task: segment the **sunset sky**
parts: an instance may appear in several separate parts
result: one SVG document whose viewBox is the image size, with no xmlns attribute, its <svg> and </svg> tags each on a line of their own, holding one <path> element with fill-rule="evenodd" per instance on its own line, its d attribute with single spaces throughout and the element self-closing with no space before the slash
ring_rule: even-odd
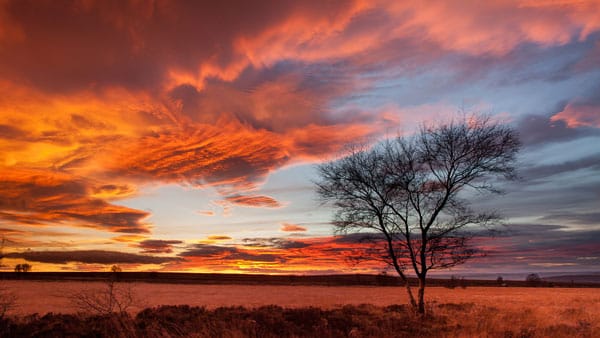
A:
<svg viewBox="0 0 600 338">
<path fill-rule="evenodd" d="M 8 271 L 19 263 L 30 263 L 35 271 L 106 271 L 114 263 L 128 271 L 166 271 L 317 274 L 338 273 L 380 273 L 383 266 L 378 261 L 353 265 L 349 259 L 363 245 L 353 236 L 333 237 L 332 209 L 320 203 L 315 192 L 316 164 L 340 155 L 344 146 L 352 142 L 373 143 L 384 138 L 412 134 L 421 122 L 445 120 L 462 112 L 487 113 L 519 130 L 523 145 L 520 155 L 520 181 L 503 185 L 506 194 L 477 200 L 476 207 L 499 210 L 506 218 L 505 233 L 477 242 L 488 254 L 448 273 L 514 273 L 587 272 L 600 270 L 600 3 L 596 0 L 464 1 L 288 1 L 50 1 L 0 0 L 0 233 L 5 240 L 2 269 Z"/>
</svg>

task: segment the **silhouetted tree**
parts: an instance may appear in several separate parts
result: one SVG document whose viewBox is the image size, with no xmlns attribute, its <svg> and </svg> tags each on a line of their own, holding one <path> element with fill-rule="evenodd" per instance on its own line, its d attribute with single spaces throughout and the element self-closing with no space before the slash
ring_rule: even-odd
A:
<svg viewBox="0 0 600 338">
<path fill-rule="evenodd" d="M 446 287 L 450 289 L 454 289 L 458 284 L 458 278 L 454 275 L 452 275 L 448 281 L 447 280 Z"/>
<path fill-rule="evenodd" d="M 17 264 L 14 269 L 15 272 L 20 273 L 24 273 L 29 272 L 32 268 L 33 267 L 29 264 L 25 263 L 21 264 Z"/>
<path fill-rule="evenodd" d="M 531 286 L 538 286 L 542 281 L 541 277 L 536 273 L 531 273 L 526 276 L 526 282 Z"/>
<path fill-rule="evenodd" d="M 111 272 L 114 273 L 118 273 L 122 272 L 121 266 L 120 268 L 118 265 L 112 265 L 111 268 Z"/>
<path fill-rule="evenodd" d="M 338 233 L 366 232 L 378 234 L 379 256 L 392 266 L 404 282 L 412 306 L 421 313 L 425 312 L 424 299 L 427 272 L 432 269 L 446 269 L 462 263 L 473 256 L 475 252 L 469 245 L 469 241 L 478 227 L 487 225 L 498 220 L 498 216 L 492 213 L 478 213 L 470 209 L 468 202 L 459 194 L 467 191 L 499 193 L 490 179 L 499 177 L 509 179 L 515 178 L 515 163 L 520 144 L 516 132 L 511 128 L 487 118 L 474 118 L 422 127 L 416 135 L 388 140 L 369 149 L 364 147 L 352 149 L 347 156 L 318 166 L 320 181 L 316 183 L 318 193 L 323 200 L 330 202 L 336 209 L 334 224 Z M 406 275 L 407 267 L 415 273 L 419 281 L 418 298 L 414 297 Z"/>
</svg>

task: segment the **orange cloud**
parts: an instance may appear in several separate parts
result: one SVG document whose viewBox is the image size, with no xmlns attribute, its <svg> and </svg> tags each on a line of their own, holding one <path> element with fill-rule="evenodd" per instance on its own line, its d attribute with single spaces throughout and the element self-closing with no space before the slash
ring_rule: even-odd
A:
<svg viewBox="0 0 600 338">
<path fill-rule="evenodd" d="M 198 186 L 203 184 L 218 185 L 248 185 L 261 179 L 273 168 L 288 162 L 289 156 L 277 140 L 281 137 L 264 130 L 258 130 L 234 120 L 221 119 L 215 125 L 193 124 L 180 127 L 170 127 L 152 136 L 145 136 L 135 140 L 126 140 L 118 147 L 101 157 L 107 171 L 112 175 L 141 180 L 156 180 L 166 182 L 180 182 Z"/>
<path fill-rule="evenodd" d="M 232 238 L 228 236 L 224 235 L 210 235 L 212 236 L 208 236 L 208 240 L 211 241 L 218 241 L 231 240 Z"/>
<path fill-rule="evenodd" d="M 600 128 L 600 106 L 588 104 L 569 103 L 562 111 L 551 117 L 552 121 L 562 120 L 566 122 L 568 127 L 572 128 L 583 127 L 593 127 Z"/>
<path fill-rule="evenodd" d="M 118 242 L 129 243 L 138 243 L 148 238 L 146 236 L 136 235 L 119 235 L 121 236 L 112 237 L 113 240 Z"/>
<path fill-rule="evenodd" d="M 103 200 L 90 197 L 91 184 L 84 179 L 62 173 L 54 173 L 44 170 L 11 169 L 13 170 L 0 170 L 0 219 L 35 225 L 54 224 L 72 225 L 82 227 L 89 227 L 114 232 L 137 233 L 149 233 L 148 225 L 144 223 L 144 219 L 150 215 L 146 212 L 108 203 Z"/>
<path fill-rule="evenodd" d="M 282 207 L 280 203 L 271 197 L 267 196 L 255 195 L 235 195 L 226 197 L 226 201 L 227 201 L 233 204 L 248 207 L 262 207 L 275 208 Z"/>
<path fill-rule="evenodd" d="M 308 230 L 304 227 L 294 224 L 287 223 L 283 223 L 280 230 L 284 232 L 303 232 Z"/>
<path fill-rule="evenodd" d="M 215 214 L 215 212 L 211 210 L 200 210 L 202 211 L 198 211 L 197 213 L 204 216 L 214 216 Z"/>
<path fill-rule="evenodd" d="M 107 175 L 111 177 L 125 177 L 129 180 L 175 182 L 197 186 L 208 185 L 233 187 L 237 190 L 250 190 L 265 179 L 270 172 L 288 163 L 294 158 L 316 159 L 323 155 L 338 152 L 346 142 L 363 138 L 376 132 L 381 127 L 358 124 L 346 124 L 322 126 L 312 124 L 294 129 L 284 134 L 256 128 L 231 117 L 222 117 L 214 124 L 187 123 L 179 127 L 169 127 L 151 136 L 144 136 L 135 140 L 123 139 L 112 149 L 104 154 L 99 154 L 96 162 L 101 162 Z M 246 199 L 231 199 L 232 202 L 242 202 Z M 276 206 L 272 203 L 262 203 L 265 205 Z"/>
<path fill-rule="evenodd" d="M 464 52 L 475 55 L 486 54 L 504 55 L 520 44 L 530 42 L 542 45 L 562 45 L 574 39 L 584 39 L 592 32 L 600 28 L 599 3 L 595 0 L 551 2 L 496 0 L 483 3 L 471 2 L 456 3 L 449 1 L 436 1 L 424 3 L 408 2 L 392 2 L 388 9 L 396 18 L 406 14 L 407 20 L 400 21 L 393 34 L 401 35 L 412 34 L 422 34 L 425 39 L 436 43 L 446 49 Z"/>
</svg>

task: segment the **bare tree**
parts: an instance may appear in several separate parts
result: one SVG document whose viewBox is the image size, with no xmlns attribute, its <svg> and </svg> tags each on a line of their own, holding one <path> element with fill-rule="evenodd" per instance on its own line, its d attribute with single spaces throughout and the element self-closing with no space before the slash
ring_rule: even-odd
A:
<svg viewBox="0 0 600 338">
<path fill-rule="evenodd" d="M 371 148 L 355 148 L 346 156 L 319 166 L 320 181 L 316 183 L 318 193 L 324 201 L 331 202 L 336 210 L 334 222 L 337 233 L 352 233 L 361 232 L 375 235 L 379 256 L 392 266 L 404 282 L 412 306 L 420 313 L 425 313 L 424 295 L 428 270 L 444 269 L 463 263 L 477 253 L 469 244 L 476 230 L 500 220 L 494 213 L 476 212 L 471 209 L 464 195 L 471 193 L 500 193 L 493 186 L 492 179 L 499 178 L 514 179 L 516 157 L 520 144 L 516 132 L 508 126 L 493 121 L 488 117 L 472 118 L 463 120 L 422 127 L 416 135 L 388 140 Z M 419 280 L 418 299 L 414 297 L 406 273 L 407 268 L 411 269 Z"/>
<path fill-rule="evenodd" d="M 87 313 L 93 313 L 103 315 L 107 315 L 113 313 L 124 313 L 137 302 L 135 291 L 131 283 L 121 283 L 117 282 L 118 273 L 122 270 L 114 264 L 111 268 L 111 274 L 109 278 L 105 280 L 101 288 L 97 289 L 89 288 L 75 293 L 68 296 L 72 303 L 81 311 Z"/>
</svg>

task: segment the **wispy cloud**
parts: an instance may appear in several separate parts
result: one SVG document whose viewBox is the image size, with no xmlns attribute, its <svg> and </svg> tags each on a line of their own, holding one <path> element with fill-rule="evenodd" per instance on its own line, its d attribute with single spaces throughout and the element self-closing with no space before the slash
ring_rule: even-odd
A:
<svg viewBox="0 0 600 338">
<path fill-rule="evenodd" d="M 142 249 L 141 253 L 146 254 L 165 254 L 173 252 L 173 246 L 178 244 L 182 244 L 183 242 L 179 240 L 156 240 L 149 239 L 141 241 L 136 245 Z"/>
</svg>

